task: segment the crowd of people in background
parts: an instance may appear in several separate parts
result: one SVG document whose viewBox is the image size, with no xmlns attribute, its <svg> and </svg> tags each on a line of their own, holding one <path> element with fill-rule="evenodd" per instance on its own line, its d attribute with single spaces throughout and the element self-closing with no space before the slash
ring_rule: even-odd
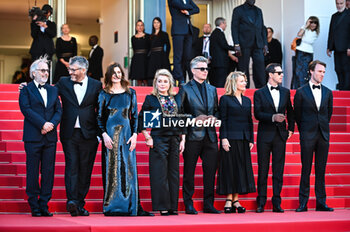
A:
<svg viewBox="0 0 350 232">
<path fill-rule="evenodd" d="M 325 181 L 324 177 L 329 145 L 329 123 L 332 115 L 333 103 L 332 92 L 322 84 L 327 64 L 313 59 L 313 43 L 317 38 L 320 29 L 318 17 L 312 16 L 300 30 L 301 43 L 297 48 L 297 72 L 296 85 L 301 87 L 296 91 L 293 108 L 289 90 L 281 86 L 283 78 L 280 44 L 272 38 L 273 29 L 264 27 L 262 11 L 254 5 L 255 0 L 249 0 L 234 9 L 231 23 L 234 46 L 228 45 L 224 33 L 226 21 L 222 16 L 215 20 L 215 28 L 209 37 L 211 26 L 207 24 L 203 26 L 204 36 L 199 39 L 199 55 L 190 60 L 188 42 L 192 46 L 192 28 L 190 15 L 200 12 L 192 0 L 168 0 L 173 22 L 172 33 L 174 48 L 174 70 L 171 74 L 169 58 L 170 46 L 168 34 L 162 30 L 162 20 L 156 16 L 153 20 L 151 36 L 144 33 L 144 24 L 140 19 L 136 24 L 136 34 L 132 38 L 134 54 L 131 66 L 130 78 L 138 80 L 139 85 L 153 85 L 152 91 L 146 98 L 138 115 L 136 90 L 132 89 L 121 65 L 117 63 L 110 63 L 101 84 L 103 50 L 98 45 L 98 36 L 90 36 L 89 43 L 92 47 L 88 60 L 81 56 L 76 56 L 76 40 L 69 35 L 69 26 L 65 24 L 61 26 L 62 36 L 56 42 L 57 65 L 65 76 L 57 77 L 55 86 L 50 86 L 47 82 L 49 74 L 49 61 L 52 57 L 52 35 L 48 26 L 57 27 L 50 22 L 32 22 L 33 45 L 31 51 L 34 61 L 30 68 L 29 74 L 33 82 L 21 85 L 19 104 L 25 118 L 23 139 L 27 156 L 27 195 L 33 216 L 52 216 L 47 205 L 52 193 L 54 163 L 57 139 L 57 126 L 60 121 L 60 137 L 65 157 L 65 180 L 67 199 L 67 211 L 73 216 L 88 216 L 89 212 L 85 208 L 85 198 L 88 192 L 99 140 L 102 139 L 103 213 L 107 216 L 152 216 L 153 214 L 143 210 L 140 202 L 135 149 L 138 133 L 142 133 L 149 148 L 149 169 L 153 210 L 164 216 L 178 214 L 179 172 L 179 153 L 184 155 L 183 197 L 186 214 L 197 214 L 193 200 L 195 189 L 194 177 L 198 159 L 202 159 L 203 175 L 203 213 L 221 213 L 214 207 L 215 177 L 218 168 L 217 193 L 226 196 L 225 213 L 243 213 L 247 210 L 239 203 L 239 195 L 256 191 L 250 151 L 254 147 L 252 101 L 243 95 L 249 86 L 249 59 L 253 58 L 253 78 L 255 86 L 261 88 L 254 93 L 254 116 L 259 122 L 256 145 L 258 154 L 257 213 L 263 213 L 267 198 L 267 181 L 270 158 L 272 153 L 273 192 L 272 203 L 274 212 L 283 213 L 281 194 L 285 158 L 286 142 L 293 134 L 295 121 L 300 132 L 302 169 L 297 212 L 307 211 L 310 188 L 310 175 L 313 156 L 315 152 L 316 184 L 316 211 L 334 211 L 326 203 Z M 338 12 L 332 17 L 329 45 L 329 52 L 335 50 L 335 62 L 349 62 L 350 50 L 338 47 L 344 32 L 337 28 L 344 25 L 345 32 L 350 33 L 350 12 L 345 7 L 345 0 L 336 0 Z M 183 117 L 194 120 L 195 125 L 184 127 L 157 127 L 148 132 L 145 115 L 152 111 L 152 120 L 159 117 L 172 121 L 179 120 Z M 237 71 L 229 73 L 229 59 L 238 62 Z M 341 70 L 336 64 L 337 76 L 350 74 L 342 65 Z M 184 74 L 190 69 L 193 78 L 185 84 Z M 218 100 L 217 87 L 224 87 L 226 93 Z M 215 122 L 220 122 L 220 144 L 219 148 Z M 38 185 L 39 165 L 43 174 L 48 172 Z M 175 79 L 180 86 L 178 93 L 174 91 Z M 39 154 L 49 153 L 50 160 Z M 45 9 L 52 13 L 52 9 L 44 5 Z M 340 85 L 348 83 L 343 79 Z M 48 43 L 40 43 L 44 38 Z M 269 57 L 269 47 L 272 52 Z"/>
</svg>

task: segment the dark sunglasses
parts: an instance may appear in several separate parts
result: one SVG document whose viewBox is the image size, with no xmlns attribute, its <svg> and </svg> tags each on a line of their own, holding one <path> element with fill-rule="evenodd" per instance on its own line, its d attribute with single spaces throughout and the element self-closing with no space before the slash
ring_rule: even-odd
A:
<svg viewBox="0 0 350 232">
<path fill-rule="evenodd" d="M 316 21 L 311 21 L 310 24 L 318 24 L 318 22 Z"/>
<path fill-rule="evenodd" d="M 274 72 L 272 73 L 277 73 L 279 75 L 283 74 L 283 71 L 277 71 L 279 72 Z"/>
<path fill-rule="evenodd" d="M 199 70 L 203 72 L 205 71 L 209 71 L 209 68 L 207 67 L 200 67 L 196 68 L 193 68 Z"/>
</svg>

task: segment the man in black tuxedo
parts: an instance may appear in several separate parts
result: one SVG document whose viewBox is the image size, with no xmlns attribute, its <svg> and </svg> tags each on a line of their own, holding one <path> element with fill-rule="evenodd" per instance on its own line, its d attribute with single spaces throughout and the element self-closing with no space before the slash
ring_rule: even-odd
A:
<svg viewBox="0 0 350 232">
<path fill-rule="evenodd" d="M 53 216 L 48 209 L 48 203 L 52 195 L 52 191 L 54 179 L 55 162 L 57 138 L 57 127 L 60 121 L 62 113 L 61 104 L 58 97 L 58 92 L 56 88 L 46 84 L 49 74 L 48 61 L 46 57 L 34 61 L 30 68 L 30 77 L 34 80 L 21 90 L 19 98 L 20 109 L 24 116 L 24 121 L 23 138 L 26 154 L 26 177 L 26 192 L 28 196 L 28 202 L 31 208 L 32 216 Z M 41 182 L 39 186 L 39 169 L 41 172 Z"/>
<path fill-rule="evenodd" d="M 48 18 L 52 15 L 52 9 L 51 5 L 46 4 L 42 7 L 42 11 L 46 13 L 44 16 L 46 18 L 39 17 L 38 19 L 38 15 L 34 15 L 32 19 L 31 26 L 31 35 L 33 39 L 30 50 L 30 52 L 33 61 L 46 54 L 47 54 L 49 60 L 51 60 L 52 56 L 55 52 L 55 46 L 54 48 L 53 38 L 57 36 L 57 31 L 55 22 L 51 22 Z"/>
<path fill-rule="evenodd" d="M 189 64 L 192 46 L 192 37 L 193 31 L 190 16 L 191 15 L 199 13 L 199 9 L 195 3 L 191 0 L 168 0 L 168 5 L 170 13 L 172 17 L 171 33 L 173 41 L 174 61 L 173 76 L 180 84 L 184 84 L 184 71 Z"/>
<path fill-rule="evenodd" d="M 210 61 L 210 40 L 211 28 L 211 24 L 204 24 L 203 27 L 203 36 L 199 37 L 196 42 L 195 47 L 195 55 L 198 56 L 203 56 L 208 59 L 209 63 Z"/>
<path fill-rule="evenodd" d="M 67 210 L 73 216 L 88 216 L 89 212 L 84 208 L 85 202 L 84 200 L 89 190 L 92 171 L 98 145 L 98 130 L 96 118 L 96 114 L 98 95 L 102 88 L 101 82 L 87 76 L 88 62 L 84 57 L 76 56 L 70 59 L 68 69 L 71 77 L 62 77 L 56 85 L 59 91 L 61 97 L 63 108 L 63 115 L 60 130 L 60 139 L 64 150 L 66 166 L 65 169 L 65 180 L 67 199 Z"/>
<path fill-rule="evenodd" d="M 97 44 L 98 42 L 98 37 L 95 35 L 89 37 L 89 44 L 92 48 L 89 54 L 89 60 L 88 58 L 89 63 L 89 67 L 87 72 L 88 76 L 100 81 L 102 77 L 103 79 L 102 62 L 104 53 L 102 48 Z"/>
<path fill-rule="evenodd" d="M 183 154 L 184 162 L 183 196 L 186 212 L 188 214 L 197 214 L 196 210 L 193 206 L 193 202 L 192 197 L 194 193 L 194 175 L 197 162 L 199 156 L 201 157 L 203 170 L 204 196 L 203 209 L 204 213 L 221 213 L 214 208 L 214 194 L 215 176 L 217 164 L 218 147 L 215 127 L 202 127 L 192 126 L 194 127 L 187 127 L 185 149 Z M 181 88 L 178 95 L 180 99 L 184 114 L 190 114 L 197 121 L 203 121 L 210 120 L 215 121 L 218 116 L 218 100 L 216 88 L 210 85 L 205 82 L 208 72 L 208 62 L 206 58 L 199 56 L 191 60 L 191 67 L 193 75 L 193 79 Z"/>
<path fill-rule="evenodd" d="M 258 206 L 256 212 L 259 213 L 263 212 L 267 197 L 267 182 L 270 159 L 270 153 L 272 153 L 273 191 L 272 203 L 273 205 L 273 212 L 278 212 L 283 213 L 284 211 L 281 207 L 281 198 L 280 194 L 282 189 L 283 181 L 283 175 L 285 160 L 286 140 L 291 137 L 294 131 L 294 116 L 293 109 L 290 98 L 290 91 L 287 89 L 281 86 L 283 78 L 283 72 L 280 64 L 272 63 L 267 66 L 266 71 L 269 76 L 268 84 L 254 93 L 254 112 L 255 118 L 259 121 L 257 139 L 258 169 L 258 181 L 257 186 L 258 190 L 257 205 Z M 288 130 L 286 126 L 286 118 L 288 121 Z"/>
<path fill-rule="evenodd" d="M 215 21 L 216 28 L 215 28 L 210 37 L 210 43 L 211 65 L 210 84 L 214 86 L 219 88 L 223 88 L 225 84 L 228 73 L 229 67 L 229 50 L 234 50 L 233 46 L 228 45 L 224 32 L 226 28 L 226 21 L 223 17 L 218 17 Z"/>
<path fill-rule="evenodd" d="M 232 36 L 235 46 L 236 55 L 239 56 L 238 69 L 240 71 L 245 72 L 248 78 L 248 89 L 249 87 L 249 68 L 250 56 L 253 60 L 253 77 L 255 88 L 260 88 L 265 85 L 266 81 L 264 73 L 265 66 L 264 65 L 264 57 L 268 52 L 268 47 L 265 27 L 264 26 L 263 17 L 261 9 L 255 6 L 255 0 L 246 0 L 246 2 L 233 10 L 231 25 L 231 30 Z"/>
<path fill-rule="evenodd" d="M 345 0 L 336 0 L 336 5 L 338 12 L 332 15 L 330 25 L 328 39 L 327 54 L 330 58 L 334 50 L 334 56 L 335 70 L 337 74 L 338 80 L 337 89 L 342 90 L 350 90 L 350 10 L 345 8 Z"/>
<path fill-rule="evenodd" d="M 294 99 L 295 118 L 298 128 L 300 136 L 301 158 L 302 168 L 299 193 L 299 206 L 296 212 L 300 212 L 307 211 L 307 203 L 309 198 L 310 186 L 310 176 L 313 158 L 313 154 L 315 153 L 315 184 L 316 206 L 316 211 L 333 211 L 333 208 L 328 207 L 326 204 L 325 177 L 325 172 L 327 161 L 329 146 L 330 131 L 329 127 L 329 123 L 331 119 L 333 108 L 333 98 L 332 91 L 321 84 L 325 74 L 326 64 L 320 61 L 316 60 L 309 63 L 309 71 L 311 75 L 311 78 L 309 82 L 297 90 Z"/>
</svg>

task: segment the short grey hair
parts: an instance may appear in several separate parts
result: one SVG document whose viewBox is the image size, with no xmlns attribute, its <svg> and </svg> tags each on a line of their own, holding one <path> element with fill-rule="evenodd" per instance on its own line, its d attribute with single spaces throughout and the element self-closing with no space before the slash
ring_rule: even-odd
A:
<svg viewBox="0 0 350 232">
<path fill-rule="evenodd" d="M 222 17 L 219 17 L 215 19 L 215 26 L 218 27 L 219 26 L 226 21 L 226 19 Z"/>
<path fill-rule="evenodd" d="M 208 64 L 208 59 L 202 56 L 198 56 L 194 58 L 191 60 L 191 61 L 190 65 L 191 69 L 196 68 L 198 63 L 204 63 Z"/>
<path fill-rule="evenodd" d="M 43 56 L 42 56 L 33 62 L 30 67 L 30 78 L 33 79 L 34 79 L 33 72 L 34 72 L 38 69 L 38 65 L 41 63 L 44 63 L 48 65 L 49 62 L 48 57 L 49 56 L 45 55 Z"/>
<path fill-rule="evenodd" d="M 74 56 L 69 59 L 69 65 L 77 64 L 80 67 L 78 68 L 86 69 L 87 72 L 89 65 L 89 64 L 88 60 L 84 57 L 80 56 Z"/>
</svg>

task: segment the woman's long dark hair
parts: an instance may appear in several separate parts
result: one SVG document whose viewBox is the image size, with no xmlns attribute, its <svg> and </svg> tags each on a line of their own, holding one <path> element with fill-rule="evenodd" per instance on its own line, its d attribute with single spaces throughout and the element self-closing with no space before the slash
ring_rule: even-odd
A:
<svg viewBox="0 0 350 232">
<path fill-rule="evenodd" d="M 151 37 L 160 35 L 162 32 L 162 22 L 160 18 L 159 17 L 155 17 L 152 22 L 152 32 Z M 155 20 L 159 21 L 160 23 L 160 29 L 158 34 L 157 35 L 155 34 L 156 30 L 155 31 L 154 24 L 153 26 Z"/>
<path fill-rule="evenodd" d="M 107 70 L 105 74 L 105 78 L 104 80 L 105 86 L 104 88 L 106 92 L 110 93 L 111 88 L 113 84 L 112 81 L 112 77 L 114 74 L 116 75 L 114 68 L 118 67 L 120 70 L 122 74 L 121 81 L 121 85 L 125 90 L 126 92 L 130 92 L 129 87 L 130 84 L 128 80 L 125 79 L 125 74 L 120 64 L 115 62 L 114 62 L 107 67 Z"/>
</svg>

